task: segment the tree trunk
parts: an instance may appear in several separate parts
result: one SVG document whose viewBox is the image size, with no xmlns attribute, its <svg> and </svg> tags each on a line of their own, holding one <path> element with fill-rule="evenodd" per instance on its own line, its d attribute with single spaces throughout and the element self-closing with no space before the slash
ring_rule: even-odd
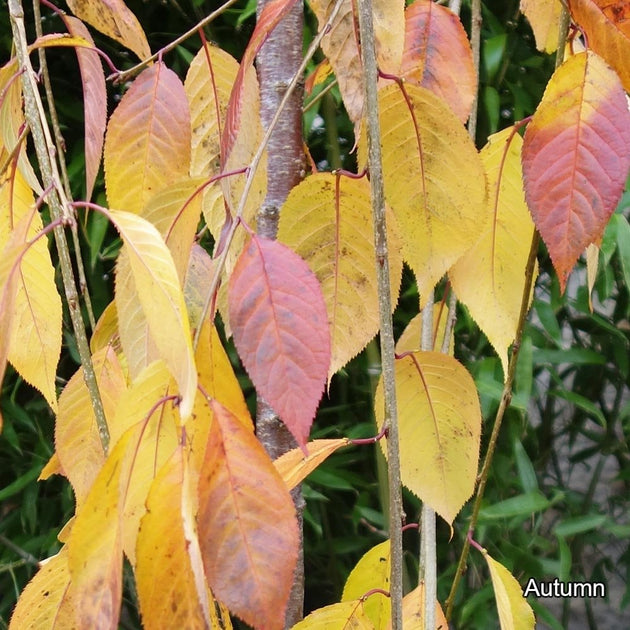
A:
<svg viewBox="0 0 630 630">
<path fill-rule="evenodd" d="M 283 111 L 268 144 L 267 179 L 267 195 L 257 217 L 257 234 L 275 240 L 278 228 L 279 210 L 291 190 L 303 177 L 304 155 L 302 140 L 302 112 L 303 88 L 294 91 Z M 302 61 L 303 7 L 300 1 L 293 8 L 271 33 L 258 54 L 257 65 L 261 96 L 261 115 L 263 127 L 268 127 L 289 84 Z M 296 446 L 295 440 L 268 404 L 260 398 L 257 407 L 256 428 L 258 436 L 266 450 L 273 459 Z M 294 582 L 285 617 L 285 628 L 290 628 L 303 617 L 304 582 L 303 544 L 301 538 L 297 565 L 294 576 Z M 292 492 L 301 537 L 304 503 L 300 487 Z M 259 0 L 257 9 L 258 16 L 269 0 Z"/>
</svg>

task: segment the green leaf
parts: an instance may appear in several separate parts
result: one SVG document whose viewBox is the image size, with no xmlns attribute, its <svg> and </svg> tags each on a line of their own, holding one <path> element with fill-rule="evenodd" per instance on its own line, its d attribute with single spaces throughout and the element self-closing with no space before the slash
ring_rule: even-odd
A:
<svg viewBox="0 0 630 630">
<path fill-rule="evenodd" d="M 558 523 L 554 528 L 554 533 L 560 537 L 567 537 L 593 530 L 599 528 L 606 522 L 607 518 L 605 515 L 599 514 L 590 514 L 588 515 L 575 517 L 566 519 Z"/>
<path fill-rule="evenodd" d="M 566 400 L 593 417 L 602 427 L 607 427 L 607 422 L 600 408 L 594 403 L 583 396 L 574 392 L 563 390 L 551 390 L 548 394 Z"/>
<path fill-rule="evenodd" d="M 481 520 L 488 520 L 513 517 L 518 516 L 529 516 L 533 513 L 547 509 L 552 503 L 543 495 L 538 491 L 534 491 L 510 498 L 488 507 L 481 510 L 479 515 Z"/>
</svg>

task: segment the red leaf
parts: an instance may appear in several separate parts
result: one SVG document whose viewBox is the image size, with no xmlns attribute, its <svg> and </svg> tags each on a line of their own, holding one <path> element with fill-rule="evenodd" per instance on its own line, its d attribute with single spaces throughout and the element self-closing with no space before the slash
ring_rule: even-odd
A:
<svg viewBox="0 0 630 630">
<path fill-rule="evenodd" d="M 326 308 L 319 283 L 307 264 L 294 252 L 281 243 L 254 236 L 239 258 L 230 280 L 229 299 L 230 323 L 238 352 L 258 392 L 275 410 L 294 436 L 300 446 L 304 447 L 320 399 L 325 386 L 330 359 L 330 342 Z"/>
<path fill-rule="evenodd" d="M 76 52 L 79 64 L 83 89 L 84 99 L 85 153 L 86 187 L 86 201 L 91 198 L 94 183 L 100 166 L 107 116 L 107 98 L 105 77 L 101 61 L 97 52 L 88 48 L 76 47 Z M 71 16 L 62 16 L 70 35 L 81 37 L 94 45 L 91 35 L 81 20 Z"/>
<path fill-rule="evenodd" d="M 214 594 L 234 613 L 256 629 L 272 630 L 284 628 L 284 614 L 292 583 L 298 548 L 298 532 L 293 503 L 285 485 L 269 457 L 251 430 L 214 399 L 211 403 L 213 414 L 204 461 L 199 477 L 199 500 L 198 525 L 200 542 L 207 579 Z"/>
<path fill-rule="evenodd" d="M 237 135 L 240 124 L 241 100 L 244 79 L 248 68 L 252 65 L 259 50 L 270 33 L 284 16 L 288 13 L 297 0 L 271 0 L 264 8 L 257 20 L 257 24 L 242 58 L 227 108 L 226 121 L 221 140 L 221 168 L 225 166 Z"/>
<path fill-rule="evenodd" d="M 589 244 L 598 241 L 621 196 L 630 165 L 630 114 L 625 94 L 617 75 L 602 59 L 592 52 L 584 52 L 570 58 L 554 73 L 541 102 L 525 133 L 522 157 L 526 200 L 536 225 L 548 248 L 563 291 L 568 274 L 579 256 Z"/>
</svg>

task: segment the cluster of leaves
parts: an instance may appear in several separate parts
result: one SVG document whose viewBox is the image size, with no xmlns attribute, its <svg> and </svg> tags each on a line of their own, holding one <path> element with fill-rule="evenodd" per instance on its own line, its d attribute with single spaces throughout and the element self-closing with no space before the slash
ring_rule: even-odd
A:
<svg viewBox="0 0 630 630">
<path fill-rule="evenodd" d="M 60 537 L 65 547 L 46 563 L 22 595 L 12 621 L 14 627 L 57 627 L 61 619 L 75 620 L 81 627 L 115 627 L 121 604 L 123 555 L 132 565 L 144 627 L 229 625 L 228 610 L 255 627 L 281 627 L 297 552 L 297 531 L 289 490 L 348 440 L 307 441 L 325 385 L 379 332 L 368 182 L 364 176 L 315 172 L 294 189 L 283 208 L 278 242 L 257 237 L 248 226 L 265 194 L 264 133 L 258 119 L 258 87 L 252 63 L 262 41 L 293 3 L 275 0 L 260 17 L 240 64 L 220 48 L 203 43 L 182 80 L 159 59 L 134 78 L 112 115 L 107 118 L 105 76 L 83 20 L 145 59 L 151 52 L 141 26 L 121 1 L 106 11 L 101 3 L 68 3 L 77 18 L 63 17 L 68 33 L 43 36 L 30 47 L 75 46 L 84 89 L 86 200 L 64 206 L 69 217 L 79 206 L 101 214 L 116 228 L 123 242 L 116 269 L 115 298 L 100 317 L 90 340 L 91 358 L 108 428 L 99 427 L 84 364 L 56 397 L 55 378 L 61 346 L 62 306 L 34 198 L 58 182 L 39 182 L 23 150 L 24 116 L 17 61 L 2 68 L 2 232 L 0 357 L 40 390 L 56 414 L 55 453 L 41 475 L 64 474 L 73 486 L 76 515 Z M 422 306 L 444 274 L 496 351 L 505 376 L 521 308 L 526 263 L 535 224 L 546 243 L 563 291 L 569 272 L 587 245 L 599 242 L 623 189 L 630 162 L 630 117 L 621 80 L 596 53 L 611 62 L 618 44 L 598 39 L 604 17 L 583 14 L 583 3 L 571 3 L 575 19 L 587 32 L 592 49 L 570 56 L 554 75 L 522 141 L 516 125 L 492 136 L 480 154 L 464 130 L 476 93 L 471 51 L 462 24 L 441 6 L 419 0 L 404 10 L 404 3 L 376 2 L 375 24 L 383 82 L 379 94 L 384 172 L 388 209 L 391 293 L 398 296 L 404 260 L 414 273 Z M 446 318 L 437 317 L 434 348 L 420 350 L 420 319 L 410 322 L 398 344 L 397 372 L 404 484 L 451 524 L 475 488 L 482 416 L 475 383 L 461 363 L 440 351 Z M 331 18 L 333 4 L 314 0 L 310 4 L 321 26 L 331 24 L 321 43 L 359 142 L 359 173 L 366 164 L 362 73 L 350 0 Z M 348 580 L 341 603 L 314 613 L 300 627 L 351 621 L 359 627 L 386 627 L 389 617 L 387 544 L 369 551 Z M 243 395 L 213 323 L 217 308 L 258 393 L 273 406 L 301 446 L 273 464 L 257 441 Z M 502 625 L 512 616 L 531 617 L 513 577 L 484 551 L 497 595 Z M 89 203 L 103 152 L 108 209 Z M 405 598 L 406 620 L 420 625 L 422 590 L 417 588 Z M 200 216 L 215 239 L 214 258 L 194 242 Z M 380 387 L 374 396 L 377 423 L 385 423 Z M 604 35 L 617 43 L 615 30 Z"/>
</svg>

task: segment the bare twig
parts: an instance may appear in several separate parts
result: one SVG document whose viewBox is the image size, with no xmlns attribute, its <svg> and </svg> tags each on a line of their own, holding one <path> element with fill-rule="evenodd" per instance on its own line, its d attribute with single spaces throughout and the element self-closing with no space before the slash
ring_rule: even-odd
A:
<svg viewBox="0 0 630 630">
<path fill-rule="evenodd" d="M 378 71 L 377 66 L 371 0 L 359 0 L 359 24 L 367 122 L 368 163 L 370 178 L 376 261 L 379 310 L 382 375 L 384 387 L 385 423 L 388 429 L 387 450 L 388 456 L 389 522 L 391 553 L 390 591 L 391 595 L 391 626 L 393 630 L 402 630 L 402 583 L 403 567 L 402 544 L 402 505 L 398 420 L 396 396 L 394 357 L 395 351 L 391 310 L 390 282 L 385 207 L 377 85 Z"/>
</svg>

